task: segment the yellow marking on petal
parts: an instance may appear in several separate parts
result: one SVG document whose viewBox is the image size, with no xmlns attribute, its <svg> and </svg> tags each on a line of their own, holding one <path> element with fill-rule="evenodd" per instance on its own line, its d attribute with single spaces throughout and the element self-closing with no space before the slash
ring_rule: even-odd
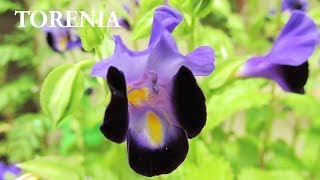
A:
<svg viewBox="0 0 320 180">
<path fill-rule="evenodd" d="M 146 123 L 148 128 L 148 132 L 152 143 L 154 145 L 159 145 L 163 143 L 163 130 L 162 125 L 160 120 L 156 114 L 152 112 L 148 112 L 146 116 Z"/>
<path fill-rule="evenodd" d="M 67 47 L 68 39 L 67 35 L 66 37 L 63 37 L 59 38 L 58 43 L 58 50 L 60 50 L 61 51 L 66 49 Z"/>
<path fill-rule="evenodd" d="M 149 90 L 146 88 L 140 88 L 142 89 L 138 89 L 131 91 L 128 95 L 128 101 L 134 105 L 141 105 L 141 102 L 147 100 L 149 95 Z"/>
</svg>

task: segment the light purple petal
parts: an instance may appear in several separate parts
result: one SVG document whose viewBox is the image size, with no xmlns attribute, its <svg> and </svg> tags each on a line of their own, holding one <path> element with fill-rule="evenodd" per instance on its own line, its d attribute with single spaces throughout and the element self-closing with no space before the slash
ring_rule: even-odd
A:
<svg viewBox="0 0 320 180">
<path fill-rule="evenodd" d="M 10 173 L 16 175 L 14 176 L 18 176 L 21 172 L 22 170 L 18 167 L 14 165 L 9 165 L 7 171 L 10 172 Z"/>
<path fill-rule="evenodd" d="M 203 46 L 196 49 L 185 57 L 186 61 L 185 66 L 192 71 L 193 75 L 198 76 L 206 76 L 210 74 L 211 74 L 215 67 L 214 68 L 215 55 L 214 50 L 209 46 Z"/>
<path fill-rule="evenodd" d="M 174 40 L 172 36 L 167 32 L 163 32 L 162 37 L 152 50 L 150 55 L 148 59 L 148 63 L 147 70 L 155 72 L 158 74 L 158 81 L 170 81 L 176 73 L 177 73 L 181 66 L 185 66 L 192 71 L 195 76 L 202 76 L 209 75 L 214 69 L 214 64 L 213 66 L 215 56 L 212 48 L 207 46 L 200 47 L 192 52 L 186 56 L 180 54 L 177 48 Z"/>
<path fill-rule="evenodd" d="M 143 77 L 146 66 L 147 59 L 148 55 L 148 51 L 145 51 L 137 52 L 129 50 L 123 43 L 119 35 L 114 37 L 115 45 L 115 49 L 114 54 L 110 57 L 101 61 L 98 62 L 93 66 L 91 74 L 92 76 L 96 76 L 104 78 L 106 78 L 107 73 L 110 66 L 113 66 L 124 73 L 126 80 L 127 83 L 129 84 L 136 80 L 137 80 Z"/>
<path fill-rule="evenodd" d="M 276 40 L 272 49 L 266 58 L 271 62 L 276 64 L 297 66 L 307 61 L 314 51 L 316 47 L 318 39 L 319 33 L 318 35 L 317 27 L 313 20 L 304 13 L 298 11 L 294 11 L 291 16 L 289 20 L 281 32 L 277 40 Z"/>
<path fill-rule="evenodd" d="M 163 5 L 156 9 L 154 15 L 152 30 L 149 43 L 149 46 L 152 46 L 158 42 L 163 32 L 164 31 L 168 31 L 170 34 L 175 28 L 183 19 L 180 13 L 175 9 L 169 6 L 165 5 Z"/>
</svg>

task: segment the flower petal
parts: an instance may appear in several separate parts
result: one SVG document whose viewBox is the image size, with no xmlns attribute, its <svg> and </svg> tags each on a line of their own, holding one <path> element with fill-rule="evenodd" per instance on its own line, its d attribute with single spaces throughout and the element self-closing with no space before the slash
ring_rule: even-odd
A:
<svg viewBox="0 0 320 180">
<path fill-rule="evenodd" d="M 114 66 L 115 67 L 119 70 L 123 72 L 125 77 L 128 84 L 132 83 L 134 81 L 143 77 L 146 66 L 147 58 L 149 54 L 148 50 L 139 52 L 132 51 L 127 48 L 123 43 L 120 37 L 118 36 L 114 36 L 115 45 L 116 45 L 114 54 L 110 57 L 101 61 L 98 62 L 93 66 L 91 74 L 92 76 L 96 76 L 100 77 L 105 78 L 107 73 L 110 66 Z"/>
<path fill-rule="evenodd" d="M 151 51 L 150 55 L 148 58 L 148 62 L 147 69 L 150 71 L 156 72 L 158 76 L 158 81 L 161 82 L 165 81 L 166 82 L 170 81 L 176 73 L 177 73 L 181 66 L 185 66 L 191 70 L 196 76 L 200 76 L 209 75 L 214 69 L 214 56 L 215 58 L 214 52 L 212 48 L 207 46 L 203 46 L 198 48 L 186 56 L 180 54 L 177 48 L 174 40 L 170 33 L 163 33 L 161 38 L 159 41 Z"/>
<path fill-rule="evenodd" d="M 306 11 L 307 10 L 308 2 L 307 0 L 283 0 L 281 5 L 281 9 L 282 11 L 289 10 L 289 11 L 298 10 Z"/>
<path fill-rule="evenodd" d="M 304 86 L 306 84 L 308 77 L 309 73 L 308 66 L 308 62 L 306 62 L 299 66 L 296 66 L 280 65 L 277 67 L 279 72 L 279 78 L 278 76 L 275 80 L 285 91 L 290 92 L 296 93 L 303 94 L 305 93 Z"/>
<path fill-rule="evenodd" d="M 172 99 L 175 110 L 177 117 L 177 119 L 181 127 L 187 132 L 188 138 L 192 138 L 198 135 L 206 124 L 206 118 L 207 114 L 206 112 L 205 97 L 203 93 L 197 84 L 196 80 L 193 75 L 191 71 L 186 67 L 182 66 L 174 78 L 173 85 L 173 94 Z"/>
<path fill-rule="evenodd" d="M 215 67 L 214 68 L 215 55 L 214 50 L 209 46 L 201 46 L 186 56 L 186 61 L 185 66 L 190 70 L 191 70 L 194 76 L 206 76 L 210 74 L 211 74 Z"/>
<path fill-rule="evenodd" d="M 186 134 L 184 130 L 168 123 L 163 116 L 159 115 L 156 111 L 147 111 L 144 115 L 144 117 L 134 117 L 136 121 L 134 125 L 130 125 L 127 138 L 128 145 L 127 146 L 129 162 L 130 165 L 133 170 L 138 173 L 145 176 L 153 176 L 163 174 L 167 174 L 171 172 L 177 168 L 184 160 L 187 154 L 188 150 L 188 143 Z"/>
<path fill-rule="evenodd" d="M 281 88 L 285 91 L 290 92 L 304 94 L 304 85 L 306 84 L 308 77 L 308 62 L 303 63 L 303 64 L 298 66 L 280 65 L 271 63 L 264 57 L 255 57 L 248 60 L 242 67 L 239 72 L 239 75 L 243 77 L 260 77 L 270 79 L 278 83 Z"/>
<path fill-rule="evenodd" d="M 128 107 L 127 92 L 125 80 L 123 73 L 116 68 L 111 66 L 108 71 L 107 80 L 109 88 L 111 92 L 111 99 L 110 103 L 106 109 L 103 123 L 100 128 L 101 132 L 103 133 L 106 138 L 114 142 L 119 143 L 123 142 L 125 140 L 128 128 Z"/>
<path fill-rule="evenodd" d="M 152 46 L 156 44 L 159 40 L 163 32 L 166 32 L 164 31 L 171 33 L 175 28 L 182 20 L 183 19 L 180 13 L 175 9 L 167 5 L 163 5 L 156 9 L 154 15 L 152 30 L 149 43 L 149 46 Z"/>
<path fill-rule="evenodd" d="M 307 61 L 307 59 L 311 56 L 314 51 L 316 47 L 319 35 L 317 29 L 317 27 L 313 20 L 304 13 L 298 11 L 294 11 L 291 16 L 289 20 L 281 32 L 278 38 L 275 42 L 273 47 L 269 54 L 267 55 L 267 59 L 271 62 L 276 64 L 287 65 L 295 66 L 300 65 Z"/>
</svg>

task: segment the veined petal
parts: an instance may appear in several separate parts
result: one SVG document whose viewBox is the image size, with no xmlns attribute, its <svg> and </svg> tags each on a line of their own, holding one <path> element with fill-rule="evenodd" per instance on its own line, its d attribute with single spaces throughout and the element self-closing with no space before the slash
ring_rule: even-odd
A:
<svg viewBox="0 0 320 180">
<path fill-rule="evenodd" d="M 186 67 L 182 66 L 176 75 L 173 80 L 173 89 L 172 100 L 176 115 L 180 126 L 187 132 L 188 138 L 192 138 L 198 135 L 206 124 L 206 118 L 207 114 L 206 112 L 205 97 L 203 93 L 197 84 L 196 80 L 193 75 L 191 71 Z"/>
<path fill-rule="evenodd" d="M 304 13 L 299 11 L 294 11 L 286 25 L 285 25 L 278 38 L 275 42 L 273 48 L 267 56 L 267 60 L 275 64 L 296 66 L 300 65 L 307 61 L 307 59 L 311 56 L 314 51 L 316 47 L 319 35 L 316 24 L 313 21 L 313 20 Z"/>
<path fill-rule="evenodd" d="M 101 131 L 107 139 L 117 143 L 120 143 L 124 141 L 126 137 L 128 128 L 128 105 L 127 92 L 125 80 L 123 73 L 116 68 L 111 66 L 108 71 L 107 80 L 108 84 L 111 94 L 111 99 L 110 103 L 106 109 L 104 117 L 103 123 L 100 128 Z"/>
<path fill-rule="evenodd" d="M 123 43 L 120 37 L 121 36 L 114 36 L 115 45 L 116 45 L 114 53 L 112 56 L 108 58 L 98 62 L 93 66 L 91 74 L 92 76 L 96 76 L 105 78 L 107 73 L 110 66 L 114 66 L 115 67 L 119 70 L 123 72 L 126 79 L 126 82 L 129 84 L 136 80 L 140 79 L 144 74 L 146 66 L 147 60 L 147 58 L 149 54 L 149 50 L 138 52 L 132 51 L 127 48 Z"/>
<path fill-rule="evenodd" d="M 130 165 L 133 170 L 138 173 L 147 176 L 152 176 L 169 173 L 176 169 L 184 160 L 188 151 L 188 143 L 186 134 L 183 129 L 170 124 L 166 119 L 167 118 L 154 110 L 147 110 L 142 113 L 135 113 L 135 115 L 129 117 L 136 120 L 134 124 L 130 124 L 127 140 L 128 145 L 127 146 L 129 162 Z"/>
</svg>

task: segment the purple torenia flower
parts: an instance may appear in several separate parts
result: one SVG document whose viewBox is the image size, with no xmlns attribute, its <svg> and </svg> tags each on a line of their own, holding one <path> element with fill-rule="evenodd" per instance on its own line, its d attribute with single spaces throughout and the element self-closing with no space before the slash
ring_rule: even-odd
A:
<svg viewBox="0 0 320 180">
<path fill-rule="evenodd" d="M 21 169 L 17 167 L 14 165 L 7 165 L 6 163 L 2 162 L 0 162 L 0 180 L 1 180 L 5 179 L 6 175 L 6 174 L 10 174 L 14 176 L 18 176 L 21 172 Z"/>
<path fill-rule="evenodd" d="M 281 6 L 282 11 L 289 10 L 289 11 L 298 10 L 306 11 L 307 9 L 308 4 L 308 0 L 283 0 Z"/>
<path fill-rule="evenodd" d="M 188 151 L 188 138 L 192 138 L 196 136 L 200 133 L 206 122 L 206 111 L 205 98 L 193 75 L 205 76 L 210 74 L 214 69 L 214 50 L 210 47 L 199 47 L 189 54 L 185 56 L 178 51 L 175 41 L 171 34 L 174 29 L 182 20 L 180 13 L 174 8 L 164 5 L 156 9 L 153 21 L 153 25 L 148 47 L 146 50 L 137 52 L 129 50 L 123 43 L 119 36 L 115 36 L 115 51 L 112 56 L 95 64 L 92 70 L 92 76 L 106 77 L 111 93 L 111 99 L 110 103 L 106 109 L 103 123 L 100 128 L 105 137 L 114 142 L 121 143 L 127 140 L 127 147 L 129 162 L 132 169 L 138 173 L 147 176 L 151 176 L 170 173 L 178 167 L 184 160 Z"/>
<path fill-rule="evenodd" d="M 316 48 L 318 36 L 317 27 L 310 17 L 299 11 L 294 11 L 275 42 L 271 50 L 267 55 L 263 56 L 254 57 L 248 60 L 240 70 L 239 75 L 245 77 L 261 77 L 273 80 L 279 84 L 284 91 L 304 94 L 304 84 L 305 86 L 308 76 L 308 59 L 312 54 Z"/>
<path fill-rule="evenodd" d="M 48 44 L 54 51 L 59 52 L 63 52 L 67 50 L 71 50 L 75 48 L 78 48 L 83 50 L 80 37 L 76 35 L 73 29 L 69 27 L 60 27 L 56 24 L 56 26 L 54 27 L 45 26 L 43 29 L 46 34 L 46 39 Z M 66 21 L 62 21 L 62 23 L 64 26 L 66 25 Z"/>
</svg>

